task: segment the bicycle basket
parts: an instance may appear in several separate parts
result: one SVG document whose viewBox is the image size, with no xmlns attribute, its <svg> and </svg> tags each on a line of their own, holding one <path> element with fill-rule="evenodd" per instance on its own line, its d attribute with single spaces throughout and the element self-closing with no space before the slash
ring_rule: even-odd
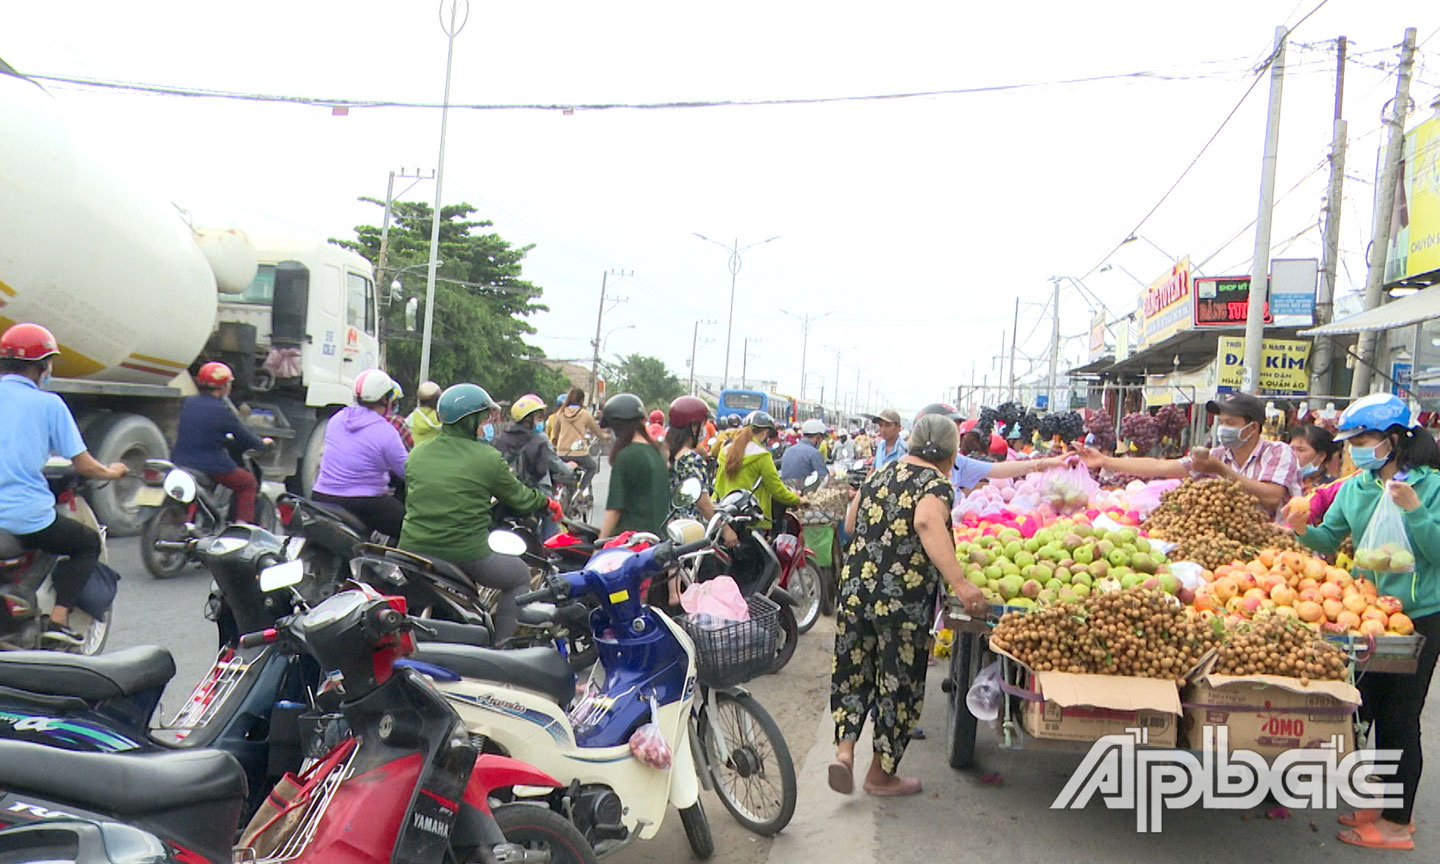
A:
<svg viewBox="0 0 1440 864">
<path fill-rule="evenodd" d="M 695 645 L 698 681 L 707 687 L 722 688 L 737 685 L 767 671 L 771 666 L 777 653 L 779 637 L 779 605 L 765 596 L 753 595 L 746 598 L 751 617 L 746 621 L 716 621 L 705 616 L 680 618 L 680 623 Z"/>
</svg>

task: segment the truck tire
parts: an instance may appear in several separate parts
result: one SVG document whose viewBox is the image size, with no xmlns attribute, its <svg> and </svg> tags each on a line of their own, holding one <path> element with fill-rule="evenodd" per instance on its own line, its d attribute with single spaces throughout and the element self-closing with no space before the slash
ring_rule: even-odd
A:
<svg viewBox="0 0 1440 864">
<path fill-rule="evenodd" d="M 149 508 L 136 508 L 130 503 L 141 480 L 140 476 L 146 459 L 164 459 L 169 457 L 169 446 L 159 427 L 147 417 L 133 414 L 115 414 L 96 421 L 87 431 L 87 443 L 93 456 L 101 463 L 124 462 L 131 468 L 132 478 L 96 485 L 89 498 L 99 522 L 106 525 L 110 536 L 122 537 L 139 534 L 150 512 Z"/>
<path fill-rule="evenodd" d="M 324 448 L 325 434 L 330 418 L 326 417 L 319 420 L 312 429 L 299 466 L 298 478 L 301 494 L 308 499 L 312 496 L 314 483 L 317 478 Z"/>
</svg>

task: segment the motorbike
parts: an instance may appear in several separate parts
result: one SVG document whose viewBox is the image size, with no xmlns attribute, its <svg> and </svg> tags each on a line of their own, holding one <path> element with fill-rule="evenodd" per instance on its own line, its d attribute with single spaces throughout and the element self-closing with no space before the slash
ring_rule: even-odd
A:
<svg viewBox="0 0 1440 864">
<path fill-rule="evenodd" d="M 405 601 L 359 586 L 337 593 L 311 609 L 241 638 L 240 648 L 272 647 L 286 653 L 308 653 L 332 675 L 312 706 L 308 769 L 271 792 L 234 847 L 246 796 L 246 774 L 232 754 L 206 747 L 184 752 L 121 754 L 71 752 L 19 741 L 0 741 L 6 788 L 0 795 L 0 822 L 20 826 L 0 833 L 0 849 L 37 831 L 34 823 L 64 820 L 82 834 L 91 826 L 118 822 L 146 834 L 175 861 L 208 862 L 255 860 L 334 862 L 593 862 L 590 848 L 567 821 L 541 808 L 512 803 L 491 809 L 490 800 L 505 786 L 556 788 L 561 785 L 543 772 L 505 757 L 480 757 L 456 714 L 420 671 L 404 659 L 415 651 L 414 630 L 423 624 L 405 613 Z M 300 566 L 279 565 L 262 572 L 262 592 L 271 593 L 300 578 Z"/>
<path fill-rule="evenodd" d="M 669 806 L 676 807 L 694 855 L 704 860 L 715 849 L 699 792 L 702 780 L 741 823 L 763 835 L 783 830 L 793 813 L 796 792 L 793 762 L 778 727 L 759 704 L 730 680 L 717 688 L 698 678 L 695 644 L 683 626 L 642 601 L 642 585 L 693 553 L 713 545 L 713 534 L 683 545 L 678 535 L 663 543 L 653 535 L 633 535 L 629 544 L 600 550 L 583 570 L 549 575 L 543 587 L 520 597 L 522 604 L 545 603 L 560 611 L 580 600 L 593 604 L 589 624 L 600 658 L 578 696 L 573 671 L 554 650 L 496 651 L 464 646 L 425 645 L 415 659 L 458 674 L 459 680 L 437 680 L 436 686 L 485 746 L 527 762 L 569 784 L 564 792 L 525 797 L 571 817 L 601 856 L 659 833 Z M 762 653 L 760 666 L 769 665 L 769 653 Z"/>
<path fill-rule="evenodd" d="M 781 566 L 780 584 L 795 600 L 795 614 L 798 634 L 807 633 L 820 618 L 825 602 L 825 587 L 816 560 L 816 554 L 806 545 L 803 525 L 794 513 L 786 508 L 777 512 L 771 534 L 771 541 Z M 826 478 L 813 471 L 798 487 L 799 494 L 808 495 L 820 488 Z"/>
<path fill-rule="evenodd" d="M 188 541 L 213 535 L 232 521 L 233 507 L 232 494 L 229 489 L 216 483 L 206 473 L 176 466 L 167 460 L 151 459 L 146 461 L 142 476 L 143 484 L 136 490 L 133 501 L 135 506 L 152 510 L 142 530 L 140 548 L 143 563 L 155 578 L 171 578 L 184 572 L 188 563 L 186 554 Z M 272 531 L 278 527 L 275 501 L 262 491 L 256 498 L 256 525 Z M 261 481 L 260 467 L 251 454 L 245 452 L 239 462 Z"/>
<path fill-rule="evenodd" d="M 45 622 L 54 604 L 54 592 L 50 577 L 59 558 L 49 553 L 24 548 L 14 536 L 0 529 L 0 651 L 41 649 Z M 83 493 L 83 482 L 67 460 L 55 460 L 45 466 L 44 473 L 55 500 L 57 518 L 73 518 L 97 531 L 101 539 L 101 563 L 108 561 L 105 527 L 99 523 Z M 70 611 L 69 626 L 82 636 L 82 644 L 68 649 L 70 654 L 94 655 L 102 651 L 108 638 L 113 611 L 108 601 L 102 614 L 96 617 L 79 607 Z"/>
</svg>

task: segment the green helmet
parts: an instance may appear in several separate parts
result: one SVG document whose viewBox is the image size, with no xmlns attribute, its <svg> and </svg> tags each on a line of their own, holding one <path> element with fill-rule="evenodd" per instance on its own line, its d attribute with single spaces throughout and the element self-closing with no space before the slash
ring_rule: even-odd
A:
<svg viewBox="0 0 1440 864">
<path fill-rule="evenodd" d="M 454 424 L 466 417 L 482 411 L 486 411 L 498 407 L 484 388 L 471 383 L 459 383 L 446 388 L 440 395 L 437 406 L 437 414 L 442 424 Z"/>
</svg>

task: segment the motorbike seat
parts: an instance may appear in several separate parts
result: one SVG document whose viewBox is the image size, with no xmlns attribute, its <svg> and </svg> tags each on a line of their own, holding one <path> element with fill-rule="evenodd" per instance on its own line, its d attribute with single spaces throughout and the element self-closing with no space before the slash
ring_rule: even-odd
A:
<svg viewBox="0 0 1440 864">
<path fill-rule="evenodd" d="M 412 559 L 418 560 L 440 575 L 449 580 L 465 586 L 476 587 L 474 582 L 463 570 L 451 563 L 435 557 L 422 555 L 406 550 L 403 554 Z"/>
<path fill-rule="evenodd" d="M 176 668 L 172 655 L 166 649 L 155 646 L 138 646 L 104 654 L 88 656 L 40 650 L 0 652 L 0 686 L 28 692 L 71 697 L 94 703 L 120 699 L 165 686 L 175 674 Z"/>
<path fill-rule="evenodd" d="M 341 523 L 363 537 L 367 537 L 371 532 L 369 527 L 353 513 L 340 506 L 311 501 L 306 501 L 304 505 L 323 515 Z"/>
<path fill-rule="evenodd" d="M 431 643 L 421 643 L 413 659 L 443 667 L 463 677 L 488 681 L 543 694 L 564 709 L 574 699 L 575 679 L 567 659 L 552 647 L 538 647 L 510 650 L 496 650 L 463 645 Z"/>
<path fill-rule="evenodd" d="M 576 536 L 587 540 L 592 543 L 600 536 L 600 529 L 596 527 L 580 521 L 568 518 L 563 520 L 562 524 L 567 528 Z"/>
<path fill-rule="evenodd" d="M 19 558 L 25 555 L 27 550 L 14 535 L 0 528 L 0 561 L 11 559 Z"/>
</svg>

